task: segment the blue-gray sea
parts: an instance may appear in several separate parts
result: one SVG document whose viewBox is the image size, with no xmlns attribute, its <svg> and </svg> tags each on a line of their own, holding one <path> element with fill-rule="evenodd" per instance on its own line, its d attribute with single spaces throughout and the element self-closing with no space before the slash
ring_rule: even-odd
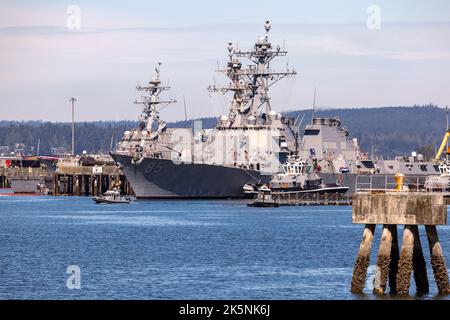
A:
<svg viewBox="0 0 450 320">
<path fill-rule="evenodd" d="M 370 288 L 373 275 L 369 272 L 365 295 L 351 295 L 350 288 L 352 270 L 364 226 L 351 224 L 351 207 L 304 207 L 248 208 L 245 201 L 220 200 L 172 201 L 140 201 L 127 205 L 96 205 L 89 197 L 20 197 L 2 195 L 0 199 L 0 299 L 373 299 Z M 450 258 L 450 227 L 441 225 L 438 229 L 445 256 Z M 436 298 L 436 288 L 428 261 L 428 268 L 431 293 L 421 298 L 430 299 Z M 381 228 L 377 227 L 370 270 L 375 263 Z M 422 236 L 425 258 L 429 261 L 427 240 Z M 80 273 L 68 274 L 67 267 L 79 266 Z M 412 277 L 411 295 L 414 299 L 414 282 Z M 78 283 L 80 289 L 72 288 Z"/>
</svg>

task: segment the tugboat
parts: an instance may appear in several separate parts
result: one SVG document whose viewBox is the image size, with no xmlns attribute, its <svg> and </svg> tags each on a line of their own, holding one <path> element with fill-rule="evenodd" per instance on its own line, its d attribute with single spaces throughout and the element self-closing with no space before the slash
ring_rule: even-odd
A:
<svg viewBox="0 0 450 320">
<path fill-rule="evenodd" d="M 135 200 L 134 197 L 121 195 L 120 189 L 116 188 L 112 188 L 114 189 L 109 190 L 102 195 L 103 196 L 94 197 L 93 200 L 98 204 L 126 204 L 131 203 Z"/>
<path fill-rule="evenodd" d="M 270 189 L 265 186 L 262 186 L 257 194 L 255 202 L 249 203 L 246 205 L 249 207 L 279 207 L 279 202 L 274 199 L 272 197 Z"/>
<path fill-rule="evenodd" d="M 267 192 L 267 190 L 278 193 L 285 192 L 308 193 L 316 193 L 323 194 L 327 193 L 332 194 L 343 194 L 350 188 L 348 187 L 339 185 L 335 183 L 331 183 L 325 184 L 315 170 L 312 170 L 312 166 L 304 159 L 290 158 L 287 162 L 283 164 L 283 172 L 274 176 L 268 185 L 251 185 L 247 184 L 243 186 L 244 192 L 248 195 L 254 195 L 260 192 Z"/>
</svg>

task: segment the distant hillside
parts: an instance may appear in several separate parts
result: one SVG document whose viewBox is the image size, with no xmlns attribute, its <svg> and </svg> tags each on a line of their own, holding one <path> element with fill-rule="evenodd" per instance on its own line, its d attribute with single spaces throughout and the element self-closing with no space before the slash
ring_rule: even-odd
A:
<svg viewBox="0 0 450 320">
<path fill-rule="evenodd" d="M 58 148 L 70 153 L 71 147 L 71 123 L 58 123 L 34 121 L 19 122 L 13 121 L 0 121 L 0 153 L 4 152 L 5 146 L 9 146 L 10 150 L 14 147 L 16 143 L 22 143 L 26 145 L 26 152 L 35 154 L 37 151 L 38 140 L 39 144 L 40 154 L 52 154 L 52 148 Z M 115 142 L 120 139 L 125 131 L 137 125 L 135 121 L 121 121 L 117 122 L 109 121 L 98 121 L 94 122 L 88 122 L 76 123 L 75 129 L 76 137 L 76 145 L 75 152 L 79 154 L 84 150 L 91 152 L 105 153 L 109 151 L 111 146 L 111 141 Z"/>
<path fill-rule="evenodd" d="M 316 110 L 315 117 L 338 117 L 350 132 L 352 136 L 358 138 L 363 150 L 371 152 L 373 147 L 375 156 L 390 157 L 409 154 L 413 151 L 428 152 L 428 156 L 432 156 L 435 146 L 439 146 L 445 130 L 445 109 L 431 105 L 426 106 L 340 109 Z M 40 138 L 40 154 L 50 154 L 53 148 L 62 147 L 70 151 L 71 139 L 71 125 L 67 123 L 57 123 L 34 121 L 22 122 L 0 121 L 0 146 L 8 146 L 12 149 L 16 143 L 24 143 L 27 147 L 27 151 L 36 153 L 37 142 Z M 80 153 L 84 150 L 91 152 L 106 152 L 110 150 L 111 143 L 120 139 L 124 131 L 135 126 L 137 122 L 131 121 L 103 121 L 101 122 L 85 122 L 76 124 L 76 135 L 77 139 L 76 152 Z M 302 128 L 311 121 L 312 110 L 290 112 L 286 114 L 297 117 L 300 112 L 299 120 L 303 117 Z M 217 118 L 202 118 L 203 128 L 212 128 L 217 122 Z M 168 127 L 189 127 L 191 122 L 180 121 L 173 123 L 169 123 Z M 1 147 L 0 152 L 4 152 L 7 148 Z"/>
</svg>

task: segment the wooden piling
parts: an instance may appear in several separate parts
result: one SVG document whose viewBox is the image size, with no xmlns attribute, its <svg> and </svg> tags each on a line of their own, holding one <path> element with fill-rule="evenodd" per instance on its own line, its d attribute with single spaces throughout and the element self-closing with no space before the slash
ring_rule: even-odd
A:
<svg viewBox="0 0 450 320">
<path fill-rule="evenodd" d="M 375 224 L 366 224 L 364 229 L 363 236 L 354 268 L 353 273 L 351 288 L 351 293 L 362 293 L 363 291 L 366 279 L 367 271 L 370 261 L 370 255 L 373 239 L 375 228 Z"/>
<path fill-rule="evenodd" d="M 352 219 L 353 223 L 365 224 L 363 241 L 357 258 L 352 281 L 352 292 L 360 293 L 363 289 L 370 255 L 370 247 L 373 236 L 368 229 L 368 225 L 374 229 L 376 224 L 384 224 L 378 253 L 374 294 L 384 294 L 389 277 L 390 291 L 400 295 L 407 295 L 410 289 L 411 273 L 414 272 L 414 278 L 418 294 L 424 294 L 429 292 L 429 285 L 427 274 L 426 263 L 421 244 L 418 225 L 425 225 L 430 251 L 431 263 L 439 294 L 450 294 L 449 278 L 443 253 L 436 230 L 436 225 L 447 225 L 447 206 L 450 202 L 450 197 L 445 194 L 417 192 L 384 192 L 371 193 L 356 193 L 353 199 L 353 208 Z M 400 255 L 398 250 L 397 225 L 404 225 L 403 237 Z"/>
<path fill-rule="evenodd" d="M 409 224 L 404 227 L 402 244 L 398 266 L 398 271 L 396 281 L 396 293 L 400 295 L 406 295 L 409 293 L 410 283 L 411 274 L 413 270 L 413 262 L 414 240 L 414 235 Z"/>
<path fill-rule="evenodd" d="M 434 276 L 437 286 L 439 294 L 450 294 L 450 290 L 448 274 L 446 265 L 436 228 L 436 226 L 432 225 L 425 225 L 430 252 L 430 258 Z"/>
<path fill-rule="evenodd" d="M 377 257 L 376 270 L 376 279 L 373 291 L 374 294 L 384 294 L 387 284 L 388 277 L 390 268 L 391 257 L 392 243 L 392 234 L 390 225 L 384 225 L 383 227 L 380 244 Z"/>
<path fill-rule="evenodd" d="M 398 240 L 397 229 L 397 225 L 390 225 L 390 229 L 392 237 L 391 250 L 391 256 L 389 270 L 389 281 L 390 293 L 395 293 L 396 291 L 396 276 L 398 272 L 399 251 Z"/>
<path fill-rule="evenodd" d="M 413 233 L 414 239 L 413 264 L 413 271 L 416 287 L 416 291 L 419 295 L 429 293 L 429 285 L 427 277 L 427 273 L 426 264 L 422 249 L 419 233 L 417 224 L 410 227 Z"/>
</svg>

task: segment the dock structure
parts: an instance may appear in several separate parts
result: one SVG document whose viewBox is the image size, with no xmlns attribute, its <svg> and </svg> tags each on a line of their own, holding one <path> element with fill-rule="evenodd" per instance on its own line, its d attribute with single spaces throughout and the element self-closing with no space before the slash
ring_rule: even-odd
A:
<svg viewBox="0 0 450 320">
<path fill-rule="evenodd" d="M 114 184 L 119 184 L 122 193 L 130 195 L 134 193 L 130 185 L 118 167 L 114 165 L 100 166 L 66 166 L 68 165 L 58 167 L 54 175 L 54 188 L 53 195 L 96 196 L 100 195 L 107 191 Z"/>
<path fill-rule="evenodd" d="M 447 225 L 447 206 L 450 202 L 450 194 L 438 193 L 386 191 L 356 193 L 353 198 L 352 223 L 365 225 L 362 239 L 353 272 L 351 287 L 352 293 L 362 293 L 365 285 L 376 224 L 382 225 L 381 238 L 378 250 L 375 273 L 373 294 L 384 294 L 388 283 L 392 294 L 409 295 L 411 275 L 413 272 L 417 294 L 424 294 L 429 292 L 426 264 L 419 235 L 419 225 L 424 225 L 428 241 L 431 265 L 439 294 L 443 295 L 450 294 L 450 287 L 446 264 L 436 227 L 436 225 Z M 398 225 L 403 225 L 402 245 L 399 252 L 397 234 Z"/>
<path fill-rule="evenodd" d="M 257 195 L 253 204 L 264 204 L 268 206 L 320 206 L 347 206 L 352 204 L 352 198 L 344 194 L 338 192 L 334 193 L 313 193 L 294 191 L 284 191 L 282 192 L 275 191 L 271 192 L 259 192 Z"/>
<path fill-rule="evenodd" d="M 0 167 L 0 188 L 5 188 L 9 187 L 9 184 L 7 170 L 8 169 Z"/>
<path fill-rule="evenodd" d="M 0 188 L 9 188 L 11 179 L 18 177 L 25 178 L 38 178 L 42 179 L 42 181 L 46 182 L 50 182 L 52 179 L 52 174 L 47 170 L 41 167 L 37 168 L 27 167 L 29 168 L 9 167 L 0 167 Z"/>
</svg>

